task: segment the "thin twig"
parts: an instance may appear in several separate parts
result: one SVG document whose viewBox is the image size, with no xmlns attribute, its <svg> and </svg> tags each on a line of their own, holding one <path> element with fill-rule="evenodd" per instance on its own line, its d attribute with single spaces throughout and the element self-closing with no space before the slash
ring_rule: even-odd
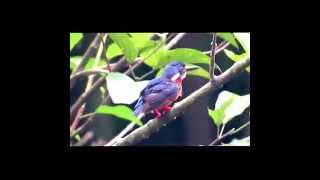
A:
<svg viewBox="0 0 320 180">
<path fill-rule="evenodd" d="M 70 116 L 71 120 L 74 114 L 80 106 L 82 106 L 85 101 L 86 97 L 87 98 L 94 87 L 95 83 L 94 85 L 92 85 L 93 79 L 94 77 L 91 75 L 88 80 L 85 91 L 78 99 L 74 105 L 70 108 Z M 102 43 L 101 43 L 98 50 L 93 67 L 94 69 L 97 66 L 101 58 L 103 46 Z M 106 36 L 102 35 L 105 37 L 102 39 L 106 39 Z M 85 103 L 84 106 L 85 108 Z"/>
<path fill-rule="evenodd" d="M 233 128 L 226 133 L 221 136 L 220 136 L 214 140 L 214 141 L 209 144 L 209 146 L 211 146 L 215 145 L 222 140 L 227 137 L 233 135 L 237 133 L 249 125 L 250 125 L 250 121 L 248 121 L 248 122 L 242 125 L 242 126 L 235 130 L 234 128 Z"/>
<path fill-rule="evenodd" d="M 83 70 L 88 61 L 91 56 L 93 56 L 93 55 L 95 51 L 96 48 L 97 50 L 100 40 L 100 33 L 97 33 L 97 34 L 92 42 L 88 48 L 85 53 L 82 57 L 82 59 L 81 59 L 79 64 L 72 73 L 73 74 L 74 74 L 78 72 Z M 70 81 L 70 90 L 72 89 L 75 84 L 76 81 L 74 80 L 72 81 Z"/>
<path fill-rule="evenodd" d="M 107 56 L 107 48 L 104 41 L 105 41 L 106 41 L 107 37 L 106 35 L 105 40 L 103 39 L 104 38 L 100 36 L 102 44 L 103 44 L 103 51 L 105 54 L 106 61 L 107 65 L 106 67 L 108 71 L 111 71 L 110 63 Z"/>
<path fill-rule="evenodd" d="M 211 45 L 212 46 L 211 53 L 211 59 L 210 63 L 209 72 L 211 82 L 215 81 L 214 80 L 214 75 L 215 63 L 215 59 L 216 43 L 216 33 L 213 33 L 213 37 Z"/>
<path fill-rule="evenodd" d="M 153 69 L 152 70 L 148 72 L 140 77 L 137 77 L 136 80 L 142 80 L 156 71 L 157 70 Z"/>
<path fill-rule="evenodd" d="M 171 111 L 166 114 L 160 119 L 154 119 L 150 120 L 145 124 L 141 127 L 137 128 L 125 137 L 121 139 L 121 141 L 112 145 L 114 146 L 122 146 L 131 145 L 135 144 L 144 139 L 148 137 L 152 134 L 156 132 L 163 126 L 170 122 L 174 121 L 177 116 L 179 115 L 194 103 L 194 102 L 210 92 L 212 92 L 219 89 L 220 85 L 224 84 L 228 82 L 242 72 L 250 63 L 250 58 L 239 61 L 235 63 L 228 69 L 220 75 L 216 77 L 216 81 L 215 85 L 209 82 L 197 90 L 181 101 L 176 103 L 171 110 Z"/>
<path fill-rule="evenodd" d="M 78 124 L 80 119 L 80 117 L 84 110 L 85 109 L 84 106 L 82 106 L 78 109 L 80 110 L 78 111 L 76 116 L 70 128 L 70 135 L 72 133 Z"/>
<path fill-rule="evenodd" d="M 166 42 L 168 42 L 177 34 L 175 33 L 169 33 L 169 34 L 166 39 Z"/>
<path fill-rule="evenodd" d="M 215 55 L 216 55 L 222 51 L 223 50 L 230 45 L 230 43 L 226 41 L 225 41 L 221 43 L 216 47 Z M 211 49 L 210 51 L 206 51 L 202 52 L 207 55 L 208 55 L 212 53 Z"/>
<path fill-rule="evenodd" d="M 223 124 L 221 129 L 220 132 L 219 136 L 222 136 L 225 126 L 225 124 Z"/>
<path fill-rule="evenodd" d="M 170 49 L 178 43 L 186 34 L 187 33 L 178 33 L 165 47 L 165 49 L 168 49 L 166 50 Z"/>
<path fill-rule="evenodd" d="M 82 119 L 93 116 L 93 115 L 97 115 L 96 114 L 95 112 L 91 113 L 88 113 L 84 115 L 80 116 L 80 119 Z"/>
<path fill-rule="evenodd" d="M 75 74 L 70 77 L 70 81 L 76 78 L 79 78 L 83 76 L 88 76 L 93 74 L 104 73 L 109 73 L 109 72 L 108 70 L 100 69 L 90 69 L 92 70 L 81 71 Z"/>
</svg>

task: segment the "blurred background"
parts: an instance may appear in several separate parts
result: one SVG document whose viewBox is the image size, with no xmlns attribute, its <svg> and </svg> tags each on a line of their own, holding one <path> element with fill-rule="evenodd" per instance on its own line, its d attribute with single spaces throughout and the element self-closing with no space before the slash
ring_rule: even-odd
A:
<svg viewBox="0 0 320 180">
<path fill-rule="evenodd" d="M 173 122 L 162 128 L 159 132 L 155 133 L 148 138 L 135 145 L 140 146 L 190 146 L 207 145 L 215 139 L 216 135 L 216 127 L 212 121 L 208 114 L 208 108 L 213 109 L 218 96 L 221 91 L 226 90 L 239 95 L 250 94 L 250 73 L 243 72 L 218 91 L 211 93 L 197 101 Z M 97 115 L 93 121 L 86 127 L 84 132 L 93 132 L 93 137 L 84 145 L 91 146 L 99 146 L 105 144 L 121 131 L 130 121 L 122 120 L 111 116 L 101 115 Z M 203 51 L 207 51 L 211 50 L 210 44 L 212 40 L 212 35 L 205 33 L 187 33 L 187 35 L 176 44 L 173 48 L 191 48 Z M 183 85 L 183 98 L 195 91 L 204 85 L 209 80 L 200 77 L 188 76 Z M 84 33 L 81 40 L 70 53 L 70 56 L 82 56 L 96 35 L 95 33 Z M 84 78 L 77 81 L 70 93 L 70 105 L 72 105 L 85 89 L 87 78 Z M 248 109 L 225 126 L 224 133 L 233 128 L 237 128 L 249 120 L 249 111 Z M 91 97 L 87 104 L 87 108 L 84 114 L 94 112 L 102 98 L 101 91 L 96 91 Z M 227 57 L 223 51 L 216 56 L 216 61 L 222 71 L 228 69 L 234 62 Z M 246 127 L 245 129 L 233 136 L 227 138 L 222 142 L 227 143 L 234 138 L 240 139 L 250 135 L 250 127 Z M 146 65 L 141 65 L 135 72 L 139 77 L 152 69 Z M 226 48 L 240 54 L 244 50 L 235 48 L 230 45 Z M 146 77 L 147 80 L 154 79 L 156 72 Z M 115 62 L 121 58 L 117 57 L 111 60 Z M 120 72 L 124 72 L 128 67 L 123 67 Z M 87 120 L 82 118 L 80 125 Z M 208 66 L 203 65 L 203 68 L 208 70 Z M 107 40 L 106 45 L 110 44 L 110 40 Z M 130 106 L 133 110 L 134 103 Z M 221 42 L 220 38 L 217 43 Z M 82 133 L 81 137 L 86 133 Z"/>
</svg>

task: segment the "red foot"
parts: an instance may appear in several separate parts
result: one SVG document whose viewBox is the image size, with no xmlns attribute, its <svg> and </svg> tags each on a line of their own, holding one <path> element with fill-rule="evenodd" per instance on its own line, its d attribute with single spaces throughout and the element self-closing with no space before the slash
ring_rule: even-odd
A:
<svg viewBox="0 0 320 180">
<path fill-rule="evenodd" d="M 161 114 L 158 109 L 155 109 L 154 112 L 156 114 L 156 118 L 160 118 L 161 116 Z"/>
<path fill-rule="evenodd" d="M 167 112 L 171 110 L 173 108 L 169 106 L 165 106 L 161 109 L 166 112 Z"/>
</svg>

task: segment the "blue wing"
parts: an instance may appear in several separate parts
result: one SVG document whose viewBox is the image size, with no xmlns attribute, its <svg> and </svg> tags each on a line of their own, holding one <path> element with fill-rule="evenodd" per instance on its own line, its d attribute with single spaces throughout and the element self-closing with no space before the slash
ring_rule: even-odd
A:
<svg viewBox="0 0 320 180">
<path fill-rule="evenodd" d="M 143 100 L 145 103 L 145 107 L 146 111 L 153 110 L 151 109 L 159 108 L 165 105 L 167 105 L 174 101 L 178 94 L 179 90 L 178 86 L 174 83 L 170 82 L 166 82 L 157 85 L 148 90 L 148 94 L 144 94 L 146 95 L 142 96 Z"/>
<path fill-rule="evenodd" d="M 159 108 L 165 105 L 167 105 L 171 103 L 175 100 L 179 93 L 179 86 L 174 83 L 169 81 L 169 80 L 162 78 L 158 78 L 151 80 L 148 84 L 142 91 L 140 95 L 141 95 L 136 104 L 134 108 L 134 112 L 136 116 L 137 115 L 141 112 L 147 112 L 157 108 Z"/>
<path fill-rule="evenodd" d="M 140 96 L 134 108 L 134 114 L 137 115 L 141 112 L 143 111 L 144 105 L 144 96 L 151 93 L 151 92 L 153 88 L 157 89 L 160 87 L 157 88 L 157 84 L 158 85 L 164 82 L 164 79 L 160 77 L 158 78 L 152 79 L 142 91 L 141 90 Z"/>
</svg>

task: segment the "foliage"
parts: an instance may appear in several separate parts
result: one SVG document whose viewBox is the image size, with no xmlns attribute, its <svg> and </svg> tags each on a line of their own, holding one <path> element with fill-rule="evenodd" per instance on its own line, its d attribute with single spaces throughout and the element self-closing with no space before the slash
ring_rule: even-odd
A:
<svg viewBox="0 0 320 180">
<path fill-rule="evenodd" d="M 132 111 L 129 107 L 122 105 L 111 106 L 103 105 L 102 105 L 97 108 L 96 113 L 100 114 L 104 114 L 111 115 L 115 116 L 121 119 L 127 120 L 135 123 L 140 126 L 142 126 L 143 125 L 140 119 L 139 119 L 135 116 L 134 115 Z"/>
</svg>

